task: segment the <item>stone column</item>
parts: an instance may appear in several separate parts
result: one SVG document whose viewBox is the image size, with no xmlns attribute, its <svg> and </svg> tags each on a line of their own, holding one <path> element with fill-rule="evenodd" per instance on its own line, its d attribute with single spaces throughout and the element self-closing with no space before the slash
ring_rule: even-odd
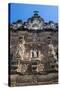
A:
<svg viewBox="0 0 60 90">
<path fill-rule="evenodd" d="M 38 56 L 40 60 L 41 61 L 44 56 L 40 51 L 39 49 L 39 53 Z"/>
<path fill-rule="evenodd" d="M 41 61 L 41 53 L 39 49 L 38 57 L 40 58 Z"/>
<path fill-rule="evenodd" d="M 32 50 L 30 50 L 30 60 L 32 57 Z"/>
</svg>

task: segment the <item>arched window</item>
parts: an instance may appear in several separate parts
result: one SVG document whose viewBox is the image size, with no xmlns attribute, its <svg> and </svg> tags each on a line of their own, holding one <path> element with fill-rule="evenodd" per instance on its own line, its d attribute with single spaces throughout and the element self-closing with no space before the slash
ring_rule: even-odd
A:
<svg viewBox="0 0 60 90">
<path fill-rule="evenodd" d="M 37 52 L 36 51 L 37 54 L 37 58 L 38 56 L 38 49 Z"/>
<path fill-rule="evenodd" d="M 38 56 L 38 51 L 36 50 L 32 50 L 32 59 L 33 57 L 37 58 Z"/>
<path fill-rule="evenodd" d="M 32 50 L 32 59 L 34 56 L 34 52 Z"/>
</svg>

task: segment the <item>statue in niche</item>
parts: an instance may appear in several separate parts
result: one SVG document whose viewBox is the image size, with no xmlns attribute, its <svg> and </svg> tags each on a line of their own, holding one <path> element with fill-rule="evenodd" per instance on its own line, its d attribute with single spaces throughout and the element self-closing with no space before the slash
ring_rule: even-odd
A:
<svg viewBox="0 0 60 90">
<path fill-rule="evenodd" d="M 20 42 L 17 47 L 16 54 L 19 54 L 21 58 L 22 61 L 24 57 L 25 48 L 24 43 L 25 45 L 25 41 L 23 39 L 21 44 Z"/>
</svg>

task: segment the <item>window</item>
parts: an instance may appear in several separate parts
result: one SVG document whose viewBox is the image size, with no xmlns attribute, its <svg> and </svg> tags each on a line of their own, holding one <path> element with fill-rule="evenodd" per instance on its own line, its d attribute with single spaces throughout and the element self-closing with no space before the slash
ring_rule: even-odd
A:
<svg viewBox="0 0 60 90">
<path fill-rule="evenodd" d="M 36 50 L 32 50 L 32 57 L 38 57 L 38 51 Z"/>
<path fill-rule="evenodd" d="M 32 52 L 32 57 L 34 57 L 34 52 Z"/>
</svg>

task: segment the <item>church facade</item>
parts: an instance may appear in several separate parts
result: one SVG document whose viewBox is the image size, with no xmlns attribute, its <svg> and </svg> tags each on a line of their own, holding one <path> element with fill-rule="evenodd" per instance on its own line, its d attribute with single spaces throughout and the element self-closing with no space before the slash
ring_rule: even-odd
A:
<svg viewBox="0 0 60 90">
<path fill-rule="evenodd" d="M 22 22 L 22 20 L 18 20 L 17 22 L 11 24 L 9 28 L 10 30 L 10 48 L 9 46 L 10 50 L 10 71 L 11 77 L 13 74 L 22 75 L 44 75 L 50 73 L 56 72 L 57 74 L 58 70 L 58 23 L 52 22 L 54 21 L 45 22 L 43 18 L 38 14 L 38 11 L 34 11 L 34 13 L 32 17 L 28 18 L 26 22 Z"/>
</svg>

